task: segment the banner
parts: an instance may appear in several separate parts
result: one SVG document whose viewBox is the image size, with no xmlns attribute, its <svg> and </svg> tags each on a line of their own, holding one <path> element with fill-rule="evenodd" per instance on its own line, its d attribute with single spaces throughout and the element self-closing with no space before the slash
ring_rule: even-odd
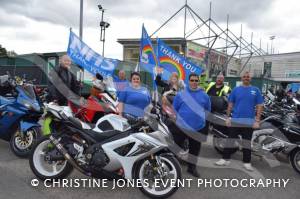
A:
<svg viewBox="0 0 300 199">
<path fill-rule="evenodd" d="M 154 48 L 153 48 L 151 40 L 146 31 L 143 24 L 142 30 L 142 34 L 140 48 L 140 62 L 142 63 L 151 64 L 155 66 L 159 65 L 156 57 L 156 53 L 154 52 Z"/>
<path fill-rule="evenodd" d="M 140 66 L 144 69 L 151 74 L 153 83 L 153 89 L 156 89 L 155 78 L 156 78 L 156 74 L 155 69 L 158 64 L 157 58 L 153 48 L 151 40 L 146 31 L 143 24 L 142 30 L 142 34 L 140 48 Z"/>
<path fill-rule="evenodd" d="M 69 41 L 67 53 L 70 57 L 72 61 L 84 68 L 85 70 L 94 75 L 98 73 L 105 77 L 109 76 L 113 76 L 112 75 L 115 69 L 119 62 L 118 60 L 105 58 L 100 55 L 93 50 L 87 45 L 75 34 L 71 31 L 70 32 Z"/>
<path fill-rule="evenodd" d="M 175 51 L 164 43 L 164 42 L 159 39 L 158 40 L 158 50 L 157 48 L 158 53 L 157 58 L 158 56 L 159 66 L 163 68 L 164 70 L 162 77 L 164 80 L 168 80 L 172 72 L 177 72 L 179 79 L 186 81 L 184 82 L 188 82 L 188 77 L 191 73 L 195 73 L 200 76 L 203 70 L 202 68 L 194 64 L 189 61 L 184 57 L 180 55 Z"/>
</svg>

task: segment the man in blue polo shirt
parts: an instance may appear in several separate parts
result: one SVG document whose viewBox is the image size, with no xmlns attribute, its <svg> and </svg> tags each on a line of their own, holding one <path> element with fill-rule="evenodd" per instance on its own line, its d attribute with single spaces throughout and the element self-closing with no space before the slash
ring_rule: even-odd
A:
<svg viewBox="0 0 300 199">
<path fill-rule="evenodd" d="M 174 140 L 177 145 L 182 146 L 184 140 L 187 138 L 189 139 L 189 148 L 188 169 L 187 171 L 195 177 L 199 177 L 199 174 L 196 168 L 197 158 L 200 152 L 201 144 L 201 138 L 205 132 L 206 118 L 207 111 L 211 111 L 211 104 L 210 99 L 203 89 L 198 88 L 199 80 L 199 76 L 193 73 L 189 75 L 189 87 L 178 93 L 175 97 L 173 101 L 173 106 L 176 113 L 176 125 L 170 125 L 170 130 L 174 136 Z"/>
<path fill-rule="evenodd" d="M 227 114 L 228 118 L 226 121 L 226 126 L 231 127 L 229 131 L 229 138 L 226 142 L 226 147 L 224 152 L 223 159 L 222 159 L 215 163 L 216 165 L 223 166 L 229 165 L 230 161 L 229 160 L 232 153 L 232 148 L 229 148 L 234 145 L 234 139 L 238 137 L 239 133 L 242 137 L 243 151 L 243 158 L 244 168 L 249 171 L 253 171 L 253 167 L 251 165 L 251 141 L 253 130 L 259 128 L 260 124 L 261 113 L 263 108 L 263 98 L 259 89 L 255 87 L 250 84 L 251 80 L 250 73 L 247 71 L 243 73 L 241 78 L 242 82 L 242 85 L 234 88 L 228 99 L 229 102 L 227 110 Z M 233 108 L 232 118 L 230 117 L 232 108 Z"/>
</svg>

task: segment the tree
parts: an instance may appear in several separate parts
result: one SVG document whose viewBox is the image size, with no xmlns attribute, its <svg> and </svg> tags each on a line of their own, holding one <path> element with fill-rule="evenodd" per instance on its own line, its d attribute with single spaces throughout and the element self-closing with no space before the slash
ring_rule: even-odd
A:
<svg viewBox="0 0 300 199">
<path fill-rule="evenodd" d="M 4 47 L 3 48 L 1 44 L 0 46 L 0 57 L 3 56 L 7 56 L 7 51 Z"/>
</svg>

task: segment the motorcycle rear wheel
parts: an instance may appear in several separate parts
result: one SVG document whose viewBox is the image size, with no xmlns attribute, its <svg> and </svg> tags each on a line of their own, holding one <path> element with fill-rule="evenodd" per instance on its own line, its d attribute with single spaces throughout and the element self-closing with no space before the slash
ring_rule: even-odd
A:
<svg viewBox="0 0 300 199">
<path fill-rule="evenodd" d="M 50 149 L 56 150 L 49 138 L 45 137 L 44 137 L 38 141 L 34 147 L 34 149 L 29 159 L 30 168 L 37 177 L 42 180 L 49 179 L 61 179 L 66 177 L 72 172 L 73 168 L 71 164 L 66 161 L 68 160 L 60 161 L 49 161 L 45 160 L 45 157 L 47 150 L 52 150 Z"/>
</svg>

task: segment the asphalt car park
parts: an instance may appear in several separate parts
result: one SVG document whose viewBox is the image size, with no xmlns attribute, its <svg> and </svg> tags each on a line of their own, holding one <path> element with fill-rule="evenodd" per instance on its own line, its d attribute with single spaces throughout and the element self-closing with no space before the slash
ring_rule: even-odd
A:
<svg viewBox="0 0 300 199">
<path fill-rule="evenodd" d="M 211 139 L 208 139 L 207 143 L 203 144 L 199 161 L 200 179 L 195 179 L 187 173 L 185 164 L 182 162 L 183 179 L 187 179 L 184 187 L 180 187 L 176 193 L 170 198 L 241 198 L 245 199 L 250 198 L 270 198 L 274 199 L 278 198 L 298 198 L 300 193 L 300 175 L 294 171 L 291 165 L 286 162 L 273 161 L 253 156 L 252 161 L 253 166 L 256 168 L 254 172 L 245 172 L 240 161 L 242 154 L 239 152 L 234 155 L 232 163 L 230 167 L 222 168 L 216 167 L 213 163 L 221 157 L 211 145 Z M 61 198 L 65 199 L 86 198 L 86 199 L 93 198 L 146 198 L 137 188 L 127 187 L 113 187 L 113 181 L 108 182 L 107 187 L 91 187 L 87 186 L 71 187 L 69 183 L 67 187 L 51 186 L 47 186 L 42 182 L 38 180 L 38 185 L 32 183 L 36 178 L 30 169 L 28 160 L 18 158 L 10 151 L 8 143 L 0 140 L 0 198 Z M 226 178 L 228 182 L 246 179 L 252 179 L 259 180 L 266 183 L 266 179 L 274 181 L 276 184 L 263 185 L 252 187 L 245 182 L 245 186 L 228 186 L 224 183 Z M 68 181 L 78 179 L 87 179 L 87 177 L 74 170 L 68 178 Z M 276 183 L 282 179 L 287 181 L 286 185 Z M 190 184 L 186 183 L 189 179 Z"/>
</svg>

